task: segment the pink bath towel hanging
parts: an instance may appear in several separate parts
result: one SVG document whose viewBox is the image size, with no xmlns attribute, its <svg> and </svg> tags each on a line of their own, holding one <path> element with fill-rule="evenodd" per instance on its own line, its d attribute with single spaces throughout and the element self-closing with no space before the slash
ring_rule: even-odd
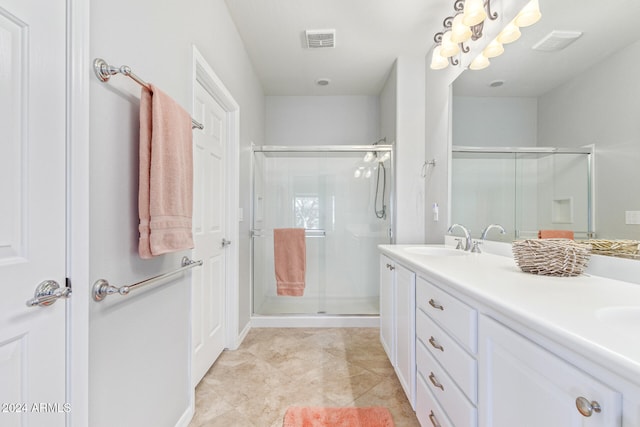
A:
<svg viewBox="0 0 640 427">
<path fill-rule="evenodd" d="M 192 233 L 193 187 L 192 120 L 189 114 L 175 101 L 156 87 L 150 84 L 151 91 L 142 87 L 140 111 L 139 184 L 138 206 L 139 210 L 139 256 L 146 259 L 166 253 L 194 248 Z"/>
<path fill-rule="evenodd" d="M 306 252 L 305 229 L 301 228 L 283 228 L 279 229 L 274 229 L 274 258 L 277 293 L 278 296 L 303 296 L 305 286 L 306 264 Z"/>
</svg>

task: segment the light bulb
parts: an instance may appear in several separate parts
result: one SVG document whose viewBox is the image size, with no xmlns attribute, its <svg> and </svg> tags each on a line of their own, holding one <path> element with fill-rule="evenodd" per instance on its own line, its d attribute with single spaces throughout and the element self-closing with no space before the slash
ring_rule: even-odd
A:
<svg viewBox="0 0 640 427">
<path fill-rule="evenodd" d="M 364 175 L 365 178 L 370 178 L 372 174 L 371 168 L 367 168 L 367 169 Z"/>
<path fill-rule="evenodd" d="M 526 27 L 531 25 L 537 22 L 541 17 L 541 13 L 539 8 L 539 4 L 538 0 L 530 0 L 520 12 L 514 20 L 515 24 L 519 27 Z"/>
<path fill-rule="evenodd" d="M 494 39 L 482 52 L 485 57 L 490 58 L 496 57 L 504 53 L 504 48 L 501 43 Z"/>
<path fill-rule="evenodd" d="M 471 27 L 480 23 L 486 19 L 486 14 L 483 0 L 465 0 L 464 5 L 464 9 L 462 21 L 464 25 Z"/>
<path fill-rule="evenodd" d="M 490 63 L 489 59 L 481 53 L 473 60 L 469 66 L 469 69 L 474 70 L 474 71 L 481 70 L 488 67 Z"/>
<path fill-rule="evenodd" d="M 365 168 L 359 167 L 354 172 L 354 178 L 360 178 L 362 174 L 362 170 Z"/>
<path fill-rule="evenodd" d="M 460 51 L 460 47 L 455 43 L 451 41 L 451 31 L 448 31 L 443 34 L 442 39 L 441 45 L 440 54 L 445 57 L 451 57 L 457 55 Z"/>
<path fill-rule="evenodd" d="M 452 25 L 451 34 L 451 38 L 452 42 L 457 43 L 463 43 L 467 41 L 472 35 L 472 30 L 467 26 L 462 23 L 463 14 L 459 14 L 454 17 Z"/>
<path fill-rule="evenodd" d="M 501 31 L 497 37 L 497 39 L 500 43 L 505 44 L 511 43 L 515 41 L 520 38 L 521 34 L 518 26 L 512 21 Z"/>
<path fill-rule="evenodd" d="M 387 151 L 379 158 L 378 163 L 382 163 L 389 159 L 390 157 L 390 153 Z"/>
<path fill-rule="evenodd" d="M 375 154 L 372 152 L 366 152 L 365 157 L 364 155 L 363 161 L 368 163 L 369 162 L 373 161 L 375 157 Z"/>
<path fill-rule="evenodd" d="M 430 68 L 434 70 L 438 70 L 443 69 L 447 67 L 449 62 L 447 58 L 441 55 L 440 51 L 441 47 L 439 44 L 433 50 L 431 63 Z"/>
</svg>

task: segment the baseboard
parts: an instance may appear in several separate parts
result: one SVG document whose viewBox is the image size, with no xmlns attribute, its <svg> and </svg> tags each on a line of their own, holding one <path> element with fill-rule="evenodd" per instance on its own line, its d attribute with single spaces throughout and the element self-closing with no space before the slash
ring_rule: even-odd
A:
<svg viewBox="0 0 640 427">
<path fill-rule="evenodd" d="M 194 407 L 192 403 L 191 402 L 189 406 L 186 410 L 175 425 L 175 427 L 188 427 L 189 424 L 193 418 L 193 417 L 195 413 Z"/>
<path fill-rule="evenodd" d="M 317 327 L 321 328 L 328 327 L 379 327 L 379 316 L 300 316 L 296 315 L 284 316 L 259 316 L 255 315 L 251 317 L 251 327 L 299 327 L 310 328 Z"/>
</svg>

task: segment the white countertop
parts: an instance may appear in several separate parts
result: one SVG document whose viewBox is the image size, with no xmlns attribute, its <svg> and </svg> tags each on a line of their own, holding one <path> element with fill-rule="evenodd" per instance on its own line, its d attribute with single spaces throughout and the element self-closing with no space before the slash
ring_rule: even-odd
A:
<svg viewBox="0 0 640 427">
<path fill-rule="evenodd" d="M 575 277 L 557 277 L 541 276 L 522 272 L 512 258 L 485 253 L 460 256 L 442 256 L 422 255 L 409 252 L 405 248 L 425 245 L 379 245 L 381 252 L 392 257 L 407 267 L 423 274 L 426 279 L 437 280 L 512 320 L 520 323 L 549 339 L 616 374 L 640 386 L 640 300 L 640 285 L 589 275 L 582 275 Z M 623 317 L 612 319 L 612 313 Z M 636 307 L 638 311 L 626 311 Z"/>
</svg>

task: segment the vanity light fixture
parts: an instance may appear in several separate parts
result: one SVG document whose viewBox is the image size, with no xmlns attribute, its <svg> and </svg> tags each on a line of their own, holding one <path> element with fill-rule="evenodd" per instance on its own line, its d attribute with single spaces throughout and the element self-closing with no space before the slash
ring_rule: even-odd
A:
<svg viewBox="0 0 640 427">
<path fill-rule="evenodd" d="M 491 0 L 456 0 L 454 4 L 455 14 L 444 19 L 443 23 L 444 27 L 443 31 L 436 33 L 434 37 L 436 44 L 432 52 L 431 69 L 436 70 L 446 68 L 450 64 L 456 66 L 460 61 L 454 57 L 460 52 L 467 53 L 471 50 L 463 44 L 470 39 L 475 41 L 481 38 L 485 19 L 495 20 L 499 15 L 491 10 Z M 520 12 L 476 58 L 469 65 L 470 70 L 482 70 L 490 65 L 489 59 L 498 56 L 504 52 L 504 45 L 516 41 L 521 35 L 520 28 L 532 25 L 542 17 L 539 7 L 539 0 L 530 0 Z M 456 45 L 455 49 L 452 44 Z"/>
<path fill-rule="evenodd" d="M 483 55 L 488 58 L 492 58 L 496 57 L 500 55 L 504 52 L 504 48 L 502 44 L 496 39 L 494 39 L 483 51 Z"/>
<path fill-rule="evenodd" d="M 526 27 L 538 22 L 542 15 L 539 8 L 539 0 L 530 0 L 528 4 L 522 9 L 515 19 L 515 24 L 519 27 Z"/>
<path fill-rule="evenodd" d="M 434 41 L 437 43 L 433 50 L 431 65 L 431 69 L 441 69 L 446 68 L 447 64 L 458 65 L 459 61 L 454 57 L 461 52 L 465 53 L 469 52 L 469 48 L 463 44 L 470 39 L 474 41 L 482 37 L 483 26 L 486 19 L 495 20 L 498 16 L 497 12 L 491 12 L 491 0 L 455 0 L 454 5 L 454 15 L 446 17 L 443 21 L 443 30 L 434 35 Z"/>
<path fill-rule="evenodd" d="M 481 53 L 469 64 L 469 69 L 474 70 L 474 71 L 481 70 L 488 67 L 490 63 L 489 59 L 482 53 Z"/>
<path fill-rule="evenodd" d="M 496 38 L 500 43 L 505 44 L 512 43 L 520 38 L 521 34 L 519 27 L 515 24 L 514 20 L 509 23 L 500 33 Z"/>
<path fill-rule="evenodd" d="M 441 46 L 437 44 L 434 48 L 430 68 L 436 70 L 437 70 L 446 68 L 449 64 L 449 59 L 440 54 Z"/>
</svg>

